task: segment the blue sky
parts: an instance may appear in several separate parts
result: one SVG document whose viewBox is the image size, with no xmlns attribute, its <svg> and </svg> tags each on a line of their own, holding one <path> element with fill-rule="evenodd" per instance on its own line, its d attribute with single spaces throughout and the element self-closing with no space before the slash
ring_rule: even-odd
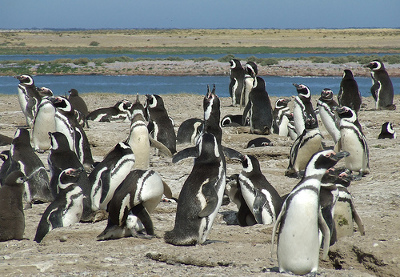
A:
<svg viewBox="0 0 400 277">
<path fill-rule="evenodd" d="M 0 0 L 0 28 L 4 29 L 25 28 L 169 28 L 347 28 L 351 27 L 360 28 L 400 28 L 400 0 L 276 0 L 272 1 L 264 0 L 149 0 L 142 1 L 128 0 L 69 0 L 65 1 L 53 0 Z"/>
</svg>

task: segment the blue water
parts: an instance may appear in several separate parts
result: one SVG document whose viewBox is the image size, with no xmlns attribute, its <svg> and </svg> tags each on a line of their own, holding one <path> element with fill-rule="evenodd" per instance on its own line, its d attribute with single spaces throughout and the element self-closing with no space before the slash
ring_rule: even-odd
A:
<svg viewBox="0 0 400 277">
<path fill-rule="evenodd" d="M 128 94 L 170 94 L 187 93 L 204 95 L 207 90 L 207 85 L 216 85 L 216 91 L 218 96 L 223 97 L 229 97 L 228 86 L 229 88 L 229 76 L 111 76 L 89 75 L 73 75 L 51 76 L 34 76 L 35 85 L 40 87 L 44 86 L 52 89 L 55 95 L 64 95 L 72 88 L 78 89 L 79 93 L 99 92 Z M 323 88 L 331 88 L 337 94 L 338 94 L 341 77 L 286 77 L 262 76 L 266 82 L 266 87 L 270 96 L 283 96 L 287 97 L 297 94 L 292 83 L 303 83 L 310 87 L 312 94 L 319 95 Z M 0 76 L 0 94 L 16 94 L 18 82 L 15 78 L 7 76 Z M 355 77 L 357 82 L 362 96 L 366 97 L 370 96 L 371 79 L 368 77 Z M 396 94 L 400 94 L 400 77 L 391 77 Z"/>
</svg>

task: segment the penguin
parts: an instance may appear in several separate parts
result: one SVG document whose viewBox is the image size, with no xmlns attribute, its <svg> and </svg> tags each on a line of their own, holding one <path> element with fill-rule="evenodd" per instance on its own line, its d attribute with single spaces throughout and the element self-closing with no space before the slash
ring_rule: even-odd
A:
<svg viewBox="0 0 400 277">
<path fill-rule="evenodd" d="M 17 170 L 10 173 L 5 179 L 0 189 L 0 241 L 17 240 L 22 240 L 23 238 L 25 227 L 25 219 L 22 200 L 23 196 L 25 179 L 25 175 L 21 171 Z"/>
<path fill-rule="evenodd" d="M 148 236 L 155 236 L 154 227 L 150 215 L 159 203 L 164 192 L 164 184 L 159 174 L 152 170 L 141 170 L 137 169 L 130 172 L 115 192 L 113 197 L 109 203 L 107 208 L 109 215 L 107 225 L 104 231 L 97 236 L 97 240 L 115 239 L 130 236 L 134 236 L 144 228 Z"/>
<path fill-rule="evenodd" d="M 294 175 L 298 178 L 301 176 L 301 171 L 305 169 L 308 162 L 312 155 L 323 149 L 322 148 L 322 136 L 318 128 L 314 117 L 308 117 L 305 123 L 305 128 L 300 136 L 298 136 L 291 146 L 289 160 L 289 165 L 284 175 L 291 177 Z"/>
<path fill-rule="evenodd" d="M 178 144 L 189 143 L 195 144 L 195 142 L 201 131 L 201 127 L 203 124 L 203 120 L 198 118 L 189 118 L 181 123 L 178 129 L 177 134 L 177 142 Z"/>
<path fill-rule="evenodd" d="M 273 133 L 277 134 L 280 136 L 288 136 L 289 131 L 288 129 L 289 119 L 286 115 L 291 114 L 288 104 L 291 100 L 287 98 L 280 98 L 275 102 L 275 106 L 273 112 L 273 125 L 272 129 Z"/>
<path fill-rule="evenodd" d="M 18 85 L 18 98 L 21 109 L 26 119 L 27 127 L 33 127 L 33 121 L 36 115 L 37 107 L 39 104 L 41 98 L 34 83 L 32 76 L 26 74 L 22 74 L 14 77 L 20 82 Z"/>
<path fill-rule="evenodd" d="M 116 189 L 133 169 L 135 161 L 135 156 L 129 144 L 124 142 L 120 142 L 107 154 L 101 162 L 97 164 L 89 176 L 89 180 L 91 189 L 92 207 L 92 211 L 102 210 L 106 210 L 107 205 L 112 198 Z"/>
<path fill-rule="evenodd" d="M 49 178 L 45 167 L 41 160 L 34 151 L 30 143 L 30 138 L 29 131 L 23 127 L 16 130 L 13 141 L 10 148 L 10 152 L 11 164 L 8 170 L 9 171 L 15 170 L 14 166 L 23 172 L 26 177 L 24 196 L 29 206 L 36 201 L 45 202 L 50 202 L 54 199 L 50 190 Z"/>
<path fill-rule="evenodd" d="M 341 106 L 345 106 L 349 107 L 355 111 L 357 113 L 359 112 L 362 102 L 361 94 L 360 94 L 357 82 L 354 78 L 352 71 L 348 69 L 345 69 L 344 72 L 340 85 L 340 87 L 338 95 L 338 104 Z"/>
<path fill-rule="evenodd" d="M 227 178 L 226 187 L 226 193 L 231 201 L 236 204 L 238 210 L 237 215 L 237 222 L 241 227 L 250 226 L 257 224 L 257 222 L 253 214 L 250 210 L 243 196 L 241 191 L 241 187 L 239 181 L 239 174 L 235 174 Z"/>
<path fill-rule="evenodd" d="M 65 227 L 72 225 L 80 221 L 83 211 L 83 203 L 84 195 L 81 188 L 80 188 L 77 183 L 83 168 L 67 168 L 60 173 L 57 181 L 57 185 L 59 188 L 59 192 L 53 202 L 48 206 L 44 212 L 38 225 L 34 241 L 40 243 L 47 234 L 52 230 L 56 228 Z"/>
<path fill-rule="evenodd" d="M 2 134 L 0 134 L 0 146 L 4 146 L 12 144 L 11 143 L 13 138 Z"/>
<path fill-rule="evenodd" d="M 339 196 L 339 192 L 337 187 L 334 183 L 330 185 L 321 185 L 320 194 L 320 200 L 321 212 L 324 220 L 329 229 L 330 238 L 329 239 L 329 247 L 335 244 L 337 240 L 336 229 L 334 219 L 334 209 L 337 202 Z M 321 239 L 320 237 L 321 243 L 319 244 L 323 245 L 323 241 L 326 237 L 323 237 L 321 232 Z M 322 230 L 319 231 L 322 232 Z"/>
<path fill-rule="evenodd" d="M 232 107 L 241 103 L 241 98 L 243 94 L 244 86 L 243 88 L 244 82 L 245 71 L 243 68 L 240 61 L 237 59 L 233 59 L 229 61 L 230 65 L 230 75 L 229 92 L 230 96 L 232 99 Z"/>
<path fill-rule="evenodd" d="M 172 120 L 171 120 L 165 107 L 163 99 L 158 95 L 152 95 L 146 94 L 146 101 L 144 106 L 146 110 L 147 116 L 149 122 L 148 127 L 149 131 L 153 138 L 155 140 L 161 143 L 167 147 L 173 155 L 176 151 L 176 136 Z"/>
<path fill-rule="evenodd" d="M 86 173 L 82 164 L 78 158 L 75 152 L 70 149 L 68 145 L 68 142 L 64 134 L 59 132 L 55 132 L 49 134 L 51 138 L 52 147 L 49 154 L 48 159 L 48 163 L 50 171 L 50 190 L 55 198 L 59 193 L 58 181 L 59 177 L 63 170 L 70 168 L 81 169 L 84 169 L 79 171 L 79 177 L 77 181 L 77 185 L 81 188 L 84 196 L 83 205 L 83 212 L 81 220 L 84 221 L 88 221 L 93 219 L 93 213 L 91 201 L 91 189 L 89 179 Z"/>
<path fill-rule="evenodd" d="M 271 244 L 273 248 L 275 235 L 279 225 L 277 253 L 279 268 L 280 273 L 290 273 L 298 275 L 304 275 L 310 273 L 316 273 L 318 269 L 320 241 L 319 238 L 319 228 L 326 239 L 330 237 L 330 231 L 323 218 L 319 200 L 320 194 L 321 180 L 327 169 L 333 167 L 339 160 L 348 155 L 348 152 L 341 152 L 337 153 L 332 150 L 325 150 L 316 153 L 312 156 L 306 167 L 304 176 L 289 194 L 283 203 L 282 207 L 273 228 Z M 326 259 L 329 251 L 329 241 L 324 239 L 323 252 L 323 259 Z"/>
<path fill-rule="evenodd" d="M 56 113 L 56 109 L 52 102 L 49 98 L 53 95 L 52 91 L 47 88 L 43 87 L 38 89 L 39 93 L 43 94 L 47 94 L 49 96 L 42 97 L 41 101 L 37 109 L 37 113 L 33 122 L 32 134 L 32 138 L 33 148 L 38 152 L 43 152 L 50 149 L 51 145 L 50 139 L 48 133 L 56 131 L 56 123 L 55 119 Z"/>
<path fill-rule="evenodd" d="M 317 101 L 317 106 L 319 113 L 320 118 L 326 129 L 331 136 L 335 144 L 339 141 L 340 137 L 339 123 L 340 121 L 337 116 L 335 111 L 338 106 L 337 102 L 333 98 L 333 92 L 330 88 L 326 88 L 321 91 L 321 97 Z"/>
<path fill-rule="evenodd" d="M 242 95 L 241 100 L 240 107 L 245 107 L 247 104 L 249 100 L 249 96 L 250 92 L 252 89 L 256 78 L 258 73 L 258 68 L 255 62 L 249 61 L 248 61 L 245 66 L 244 71 L 245 71 L 244 82 L 243 97 Z"/>
<path fill-rule="evenodd" d="M 294 124 L 297 135 L 301 135 L 305 127 L 305 122 L 308 117 L 314 118 L 316 123 L 318 124 L 317 118 L 311 101 L 311 92 L 308 86 L 301 84 L 293 84 L 296 88 L 298 94 L 295 98 L 293 110 Z"/>
<path fill-rule="evenodd" d="M 373 85 L 372 85 L 370 90 L 376 104 L 376 109 L 380 109 L 395 110 L 396 106 L 393 104 L 394 90 L 392 82 L 385 68 L 384 64 L 381 60 L 377 59 L 372 61 L 366 65 L 371 71 L 371 76 Z"/>
<path fill-rule="evenodd" d="M 268 138 L 264 137 L 259 137 L 255 139 L 249 141 L 246 147 L 247 148 L 260 147 L 269 146 L 273 146 L 273 143 Z"/>
<path fill-rule="evenodd" d="M 242 114 L 237 115 L 233 115 L 229 114 L 229 115 L 224 116 L 222 120 L 221 121 L 221 127 L 233 127 L 242 126 Z M 247 122 L 246 123 L 247 125 Z"/>
<path fill-rule="evenodd" d="M 159 142 L 153 139 L 149 134 L 148 128 L 145 119 L 145 110 L 143 106 L 139 101 L 139 97 L 137 94 L 137 98 L 131 109 L 132 117 L 130 127 L 130 132 L 126 141 L 131 148 L 135 157 L 135 161 L 134 166 L 135 169 L 147 169 L 150 164 L 150 146 L 156 147 L 165 154 L 170 157 L 172 157 L 172 153 L 170 151 L 166 146 Z"/>
<path fill-rule="evenodd" d="M 285 121 L 288 121 L 287 128 L 288 126 L 288 134 L 291 139 L 294 140 L 298 137 L 298 133 L 297 135 L 296 130 L 294 124 L 294 118 L 293 113 L 289 113 L 291 114 L 284 114 L 284 117 L 286 117 Z"/>
<path fill-rule="evenodd" d="M 259 162 L 254 155 L 244 155 L 241 160 L 243 168 L 238 178 L 243 197 L 258 224 L 263 224 L 268 225 L 274 223 L 278 214 L 279 214 L 282 204 L 282 200 L 279 194 L 262 173 L 261 171 Z"/>
<path fill-rule="evenodd" d="M 340 129 L 341 137 L 339 141 L 337 146 L 340 151 L 346 151 L 350 153 L 350 155 L 344 159 L 346 168 L 360 173 L 355 178 L 355 180 L 360 180 L 362 176 L 367 174 L 370 172 L 369 165 L 369 151 L 367 142 L 357 118 L 357 113 L 349 107 L 343 106 L 345 107 L 338 108 L 337 112 L 340 119 Z"/>
<path fill-rule="evenodd" d="M 52 98 L 52 102 L 56 109 L 55 121 L 56 131 L 64 134 L 68 140 L 70 149 L 74 151 L 81 162 L 84 166 L 87 171 L 91 170 L 94 163 L 91 151 L 89 142 L 86 134 L 82 126 L 78 122 L 73 108 L 67 99 L 63 97 L 56 97 Z"/>
<path fill-rule="evenodd" d="M 247 115 L 250 119 L 250 133 L 258 134 L 263 135 L 263 134 L 267 135 L 270 134 L 273 120 L 272 109 L 271 103 L 267 92 L 265 86 L 265 81 L 260 77 L 256 77 L 253 88 L 249 95 L 249 101 L 246 106 L 243 112 L 242 123 L 244 126 Z"/>
<path fill-rule="evenodd" d="M 209 86 L 207 84 L 207 92 L 203 100 L 204 120 L 204 126 L 202 132 L 205 132 L 213 134 L 217 140 L 220 145 L 222 141 L 222 129 L 220 123 L 220 100 L 215 91 L 215 85 L 213 85 L 213 89 L 211 91 Z"/>
<path fill-rule="evenodd" d="M 129 101 L 125 99 L 118 101 L 115 105 L 111 107 L 101 108 L 95 110 L 89 113 L 86 118 L 87 120 L 91 120 L 97 122 L 109 122 L 117 120 L 128 121 L 129 121 L 131 116 L 130 111 L 130 110 L 132 103 Z"/>
<path fill-rule="evenodd" d="M 172 161 L 175 163 L 182 159 L 189 157 L 195 157 L 194 164 L 191 172 L 184 183 L 178 198 L 177 208 L 174 227 L 172 231 L 167 231 L 164 236 L 165 242 L 171 244 L 180 246 L 202 244 L 206 241 L 208 235 L 211 230 L 214 220 L 222 203 L 226 181 L 226 170 L 225 159 L 222 147 L 217 141 L 214 135 L 209 133 L 203 133 L 197 142 L 196 146 L 182 150 L 175 155 Z"/>
<path fill-rule="evenodd" d="M 378 134 L 378 139 L 385 139 L 387 138 L 392 139 L 396 139 L 397 136 L 395 130 L 394 132 L 393 124 L 390 122 L 386 122 L 382 124 L 381 131 L 379 135 Z"/>
<path fill-rule="evenodd" d="M 73 88 L 74 89 L 72 89 L 68 91 L 69 95 L 67 98 L 68 100 L 71 104 L 74 110 L 78 111 L 79 112 L 86 118 L 89 113 L 88 110 L 88 108 L 84 100 L 79 94 L 77 90 Z"/>
</svg>

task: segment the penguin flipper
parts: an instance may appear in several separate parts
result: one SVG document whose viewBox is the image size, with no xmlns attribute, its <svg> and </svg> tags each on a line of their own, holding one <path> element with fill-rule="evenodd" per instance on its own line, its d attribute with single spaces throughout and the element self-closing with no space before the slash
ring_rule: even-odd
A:
<svg viewBox="0 0 400 277">
<path fill-rule="evenodd" d="M 223 153 L 226 154 L 224 155 L 230 159 L 242 160 L 243 158 L 243 154 L 231 148 L 222 146 Z"/>
<path fill-rule="evenodd" d="M 253 213 L 256 220 L 258 224 L 263 224 L 262 212 L 264 207 L 267 200 L 265 195 L 259 191 L 257 190 L 256 189 L 256 194 L 253 205 Z"/>
<path fill-rule="evenodd" d="M 214 212 L 217 206 L 218 202 L 218 196 L 214 186 L 217 180 L 214 179 L 202 185 L 202 193 L 206 199 L 206 206 L 202 209 L 198 215 L 200 217 L 206 217 L 213 213 Z"/>
<path fill-rule="evenodd" d="M 172 157 L 172 154 L 170 150 L 162 143 L 158 141 L 153 139 L 153 138 L 149 136 L 150 144 L 150 146 L 154 147 L 158 149 L 163 153 L 170 157 Z"/>
<path fill-rule="evenodd" d="M 365 235 L 365 231 L 363 223 L 360 217 L 355 209 L 355 208 L 352 202 L 351 201 L 351 206 L 352 214 L 353 218 L 356 223 L 358 227 L 359 231 L 363 237 Z"/>
<path fill-rule="evenodd" d="M 276 235 L 276 231 L 279 224 L 282 218 L 282 217 L 286 212 L 286 199 L 282 206 L 281 210 L 274 224 L 272 232 L 271 245 L 271 258 L 273 254 L 274 243 L 274 240 Z"/>
<path fill-rule="evenodd" d="M 191 147 L 184 149 L 175 154 L 172 159 L 172 162 L 175 163 L 183 159 L 190 157 L 196 157 L 198 156 L 198 152 L 196 147 Z"/>
<path fill-rule="evenodd" d="M 154 227 L 152 221 L 148 212 L 141 202 L 138 205 L 134 206 L 131 210 L 134 215 L 138 217 L 144 226 L 147 234 L 153 236 L 154 234 Z"/>
<path fill-rule="evenodd" d="M 330 242 L 330 237 L 331 237 L 329 228 L 323 217 L 321 209 L 319 209 L 318 220 L 318 224 L 324 238 L 323 243 L 323 254 L 322 259 L 325 260 L 327 259 L 329 250 Z"/>
<path fill-rule="evenodd" d="M 162 180 L 164 191 L 163 193 L 167 198 L 172 199 L 173 199 L 172 191 L 171 190 L 167 183 L 166 183 L 163 181 Z"/>
</svg>

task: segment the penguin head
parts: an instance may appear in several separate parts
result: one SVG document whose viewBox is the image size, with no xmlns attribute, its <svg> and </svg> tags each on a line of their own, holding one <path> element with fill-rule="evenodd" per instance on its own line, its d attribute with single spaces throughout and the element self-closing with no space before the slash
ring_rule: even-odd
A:
<svg viewBox="0 0 400 277">
<path fill-rule="evenodd" d="M 313 129 L 318 128 L 318 121 L 312 116 L 307 116 L 306 120 L 305 121 L 305 129 L 309 130 Z"/>
<path fill-rule="evenodd" d="M 50 89 L 46 87 L 40 87 L 42 88 L 38 88 L 38 93 L 39 93 L 41 97 L 49 97 L 54 95 L 51 89 Z"/>
<path fill-rule="evenodd" d="M 24 128 L 18 128 L 15 133 L 14 136 L 12 143 L 12 148 L 18 145 L 29 145 L 30 147 L 30 135 L 28 130 Z"/>
<path fill-rule="evenodd" d="M 219 147 L 216 139 L 215 136 L 209 133 L 203 133 L 199 138 L 197 142 L 198 154 L 197 158 L 196 159 L 204 161 L 215 161 L 215 160 L 220 158 Z"/>
<path fill-rule="evenodd" d="M 25 183 L 26 179 L 26 177 L 23 172 L 19 170 L 14 170 L 16 171 L 13 171 L 7 175 L 3 183 L 4 186 L 13 186 L 17 185 L 21 186 Z"/>
<path fill-rule="evenodd" d="M 51 97 L 49 98 L 50 100 L 57 109 L 66 112 L 72 112 L 73 110 L 72 106 L 68 100 L 64 97 L 59 96 L 57 97 Z"/>
<path fill-rule="evenodd" d="M 10 157 L 10 152 L 9 150 L 5 150 L 0 153 L 0 158 L 3 162 L 7 161 Z"/>
<path fill-rule="evenodd" d="M 325 150 L 316 153 L 312 156 L 307 165 L 305 170 L 304 177 L 315 175 L 320 175 L 321 177 L 325 174 L 328 169 L 336 165 L 337 162 L 343 158 L 349 156 L 349 152 L 344 151 L 342 152 L 336 153 L 335 151 L 331 150 Z"/>
<path fill-rule="evenodd" d="M 336 108 L 336 111 L 340 119 L 343 119 L 349 122 L 355 122 L 357 119 L 357 115 L 354 110 L 346 106 L 344 106 Z"/>
<path fill-rule="evenodd" d="M 242 67 L 241 62 L 237 59 L 232 59 L 228 62 L 230 63 L 230 68 L 233 69 L 242 69 Z"/>
<path fill-rule="evenodd" d="M 220 110 L 220 101 L 215 91 L 215 85 L 214 83 L 212 91 L 208 85 L 207 87 L 207 92 L 203 100 L 204 120 L 208 120 L 210 116 L 213 111 L 219 112 Z"/>
<path fill-rule="evenodd" d="M 77 183 L 78 179 L 79 179 L 80 175 L 84 170 L 83 168 L 76 168 L 78 169 L 72 168 L 67 168 L 60 173 L 58 180 L 58 185 L 60 189 L 65 189 L 70 186 Z"/>
<path fill-rule="evenodd" d="M 324 88 L 321 92 L 321 96 L 319 100 L 323 101 L 321 102 L 332 101 L 333 99 L 333 91 L 329 88 Z"/>
<path fill-rule="evenodd" d="M 365 66 L 369 68 L 370 68 L 371 71 L 376 71 L 380 70 L 385 69 L 383 62 L 378 59 L 371 61 L 370 63 Z"/>
<path fill-rule="evenodd" d="M 245 71 L 246 69 L 247 74 L 254 78 L 258 75 L 258 68 L 255 62 L 249 61 L 248 61 L 245 66 Z"/>
<path fill-rule="evenodd" d="M 354 79 L 354 77 L 352 71 L 349 69 L 345 69 L 343 75 L 343 79 Z"/>
<path fill-rule="evenodd" d="M 164 108 L 164 103 L 162 98 L 158 95 L 153 94 L 153 95 L 146 94 L 146 100 L 145 105 L 144 107 L 148 109 L 152 109 L 157 107 L 158 108 Z"/>
<path fill-rule="evenodd" d="M 118 101 L 115 105 L 114 107 L 118 109 L 121 112 L 130 113 L 130 110 L 132 106 L 132 104 L 129 100 L 125 99 Z"/>
<path fill-rule="evenodd" d="M 243 171 L 247 173 L 260 171 L 260 165 L 258 160 L 255 156 L 251 155 L 244 155 L 241 161 L 243 167 Z"/>
<path fill-rule="evenodd" d="M 76 89 L 72 89 L 67 92 L 70 94 L 70 97 L 73 96 L 71 97 L 78 96 L 78 91 Z"/>
<path fill-rule="evenodd" d="M 28 86 L 32 86 L 34 85 L 34 81 L 32 77 L 30 75 L 26 74 L 21 74 L 23 75 L 18 75 L 14 77 L 19 80 L 21 84 L 27 85 Z"/>
<path fill-rule="evenodd" d="M 378 138 L 396 138 L 396 134 L 394 130 L 393 125 L 391 122 L 386 122 L 382 124 L 381 130 L 380 134 Z"/>
<path fill-rule="evenodd" d="M 341 167 L 337 168 L 329 168 L 323 176 L 321 182 L 325 184 L 339 184 L 343 186 L 348 187 L 353 179 L 353 177 L 350 170 L 344 167 Z"/>
<path fill-rule="evenodd" d="M 261 91 L 265 92 L 266 90 L 265 86 L 266 88 L 265 82 L 263 78 L 257 76 L 254 80 L 253 87 L 253 89 L 260 91 Z"/>
<path fill-rule="evenodd" d="M 308 86 L 307 86 L 303 84 L 298 84 L 294 83 L 293 85 L 295 86 L 299 97 L 306 99 L 310 99 L 311 97 L 311 92 Z"/>
<path fill-rule="evenodd" d="M 51 150 L 70 150 L 68 141 L 66 137 L 63 133 L 59 132 L 49 132 L 50 139 L 51 143 Z"/>
<path fill-rule="evenodd" d="M 290 101 L 290 99 L 288 98 L 281 98 L 277 100 L 275 104 L 275 109 L 281 109 L 287 107 L 287 106 Z"/>
</svg>

